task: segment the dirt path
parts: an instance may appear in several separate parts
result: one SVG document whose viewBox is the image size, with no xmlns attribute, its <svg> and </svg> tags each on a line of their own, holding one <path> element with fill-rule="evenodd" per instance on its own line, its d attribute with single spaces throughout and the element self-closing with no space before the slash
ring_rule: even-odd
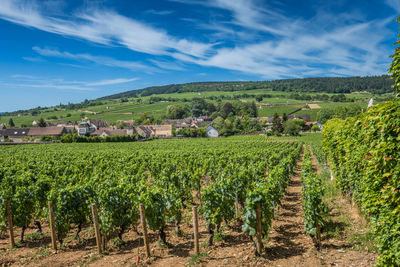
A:
<svg viewBox="0 0 400 267">
<path fill-rule="evenodd" d="M 321 261 L 322 266 L 373 266 L 376 261 L 377 253 L 373 251 L 373 240 L 368 240 L 367 234 L 369 230 L 368 223 L 360 213 L 357 207 L 342 195 L 335 185 L 335 181 L 327 181 L 327 188 L 325 196 L 325 201 L 330 209 L 327 219 L 327 224 L 323 230 L 322 238 Z M 311 151 L 313 170 L 320 174 L 324 171 Z"/>
<path fill-rule="evenodd" d="M 297 164 L 295 174 L 292 178 L 282 201 L 281 207 L 278 213 L 278 217 L 273 222 L 272 226 L 273 230 L 270 234 L 270 239 L 267 245 L 266 252 L 266 257 L 271 261 L 270 266 L 320 266 L 320 260 L 310 237 L 304 233 L 304 226 L 302 204 L 301 164 L 302 164 L 303 153 L 302 152 L 301 159 Z"/>
</svg>

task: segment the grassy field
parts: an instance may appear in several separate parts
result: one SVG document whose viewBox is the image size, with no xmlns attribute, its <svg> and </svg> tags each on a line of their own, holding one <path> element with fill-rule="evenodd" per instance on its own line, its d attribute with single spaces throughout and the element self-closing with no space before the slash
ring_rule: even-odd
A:
<svg viewBox="0 0 400 267">
<path fill-rule="evenodd" d="M 144 97 L 141 97 L 142 103 L 138 104 L 138 98 L 129 98 L 127 102 L 122 102 L 118 99 L 114 100 L 102 101 L 102 105 L 93 106 L 78 110 L 57 110 L 53 107 L 47 109 L 37 116 L 22 113 L 12 117 L 6 116 L 0 116 L 0 123 L 8 123 L 9 119 L 12 118 L 16 126 L 26 125 L 31 126 L 33 121 L 42 118 L 49 122 L 54 123 L 61 120 L 74 122 L 82 120 L 83 117 L 96 118 L 111 122 L 115 122 L 118 120 L 126 120 L 135 119 L 141 116 L 145 112 L 152 115 L 156 118 L 162 118 L 165 114 L 168 105 L 189 105 L 191 99 L 196 97 L 205 98 L 209 101 L 217 104 L 217 100 L 211 100 L 206 98 L 219 96 L 232 97 L 236 95 L 251 94 L 257 95 L 264 94 L 268 94 L 273 97 L 268 98 L 264 98 L 261 102 L 257 102 L 259 117 L 272 116 L 276 113 L 281 115 L 284 113 L 288 114 L 310 103 L 316 103 L 323 109 L 349 105 L 349 103 L 335 102 L 327 102 L 298 100 L 289 98 L 290 92 L 269 91 L 261 89 L 253 90 L 229 92 L 216 91 L 214 92 L 195 92 L 183 93 L 163 94 Z M 374 95 L 367 93 L 353 93 L 346 96 L 353 99 L 362 106 L 366 107 L 369 99 Z M 156 102 L 150 105 L 149 101 L 151 97 L 157 97 L 183 99 L 182 101 L 172 102 Z M 312 120 L 316 120 L 319 109 L 314 109 L 310 110 L 301 110 L 295 114 L 309 114 Z M 237 100 L 219 100 L 223 103 L 229 101 L 238 101 L 249 102 L 256 101 L 255 98 L 241 98 Z M 57 119 L 50 119 L 56 115 Z M 309 93 L 309 95 L 315 95 L 315 93 Z"/>
</svg>

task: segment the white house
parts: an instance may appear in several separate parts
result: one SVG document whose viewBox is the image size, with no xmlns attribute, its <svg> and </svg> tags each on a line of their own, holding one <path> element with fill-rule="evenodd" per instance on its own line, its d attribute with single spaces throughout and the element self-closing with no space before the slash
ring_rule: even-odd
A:
<svg viewBox="0 0 400 267">
<path fill-rule="evenodd" d="M 80 136 L 84 136 L 88 133 L 90 134 L 96 131 L 97 130 L 96 126 L 90 123 L 86 122 L 81 122 L 78 126 L 78 135 Z"/>
<path fill-rule="evenodd" d="M 208 126 L 206 130 L 207 134 L 207 137 L 218 137 L 218 132 L 214 127 L 210 126 Z"/>
</svg>

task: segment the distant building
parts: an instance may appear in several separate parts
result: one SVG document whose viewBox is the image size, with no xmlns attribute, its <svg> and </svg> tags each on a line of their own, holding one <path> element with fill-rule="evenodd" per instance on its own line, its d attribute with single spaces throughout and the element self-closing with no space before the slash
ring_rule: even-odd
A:
<svg viewBox="0 0 400 267">
<path fill-rule="evenodd" d="M 3 123 L 1 124 L 0 125 L 0 130 L 2 130 L 8 128 L 5 126 L 7 125 Z"/>
<path fill-rule="evenodd" d="M 65 127 L 50 126 L 51 127 L 40 127 L 30 128 L 27 134 L 27 136 L 36 138 L 40 138 L 42 136 L 50 136 L 57 137 L 67 133 L 67 131 Z"/>
<path fill-rule="evenodd" d="M 9 128 L 1 130 L 1 136 L 0 138 L 2 142 L 3 140 L 7 138 L 12 140 L 14 142 L 22 142 L 22 139 L 27 136 L 27 134 L 29 130 L 29 128 Z"/>
<path fill-rule="evenodd" d="M 208 137 L 209 137 L 213 138 L 218 137 L 218 132 L 214 127 L 210 126 L 208 126 L 206 130 L 207 136 Z"/>
<path fill-rule="evenodd" d="M 152 130 L 144 126 L 139 126 L 135 127 L 136 132 L 142 137 L 145 138 L 150 138 L 148 137 L 152 136 Z"/>
<path fill-rule="evenodd" d="M 39 122 L 39 120 L 35 120 L 32 122 L 32 126 L 38 126 Z"/>
<path fill-rule="evenodd" d="M 151 131 L 151 135 L 149 136 L 164 137 L 172 137 L 172 125 L 141 125 L 141 126 L 146 128 Z M 140 135 L 139 131 L 138 132 Z"/>
<path fill-rule="evenodd" d="M 93 135 L 97 135 L 101 137 L 114 136 L 123 136 L 132 135 L 134 134 L 132 130 L 133 129 L 115 129 L 105 128 L 101 128 L 93 133 Z"/>
<path fill-rule="evenodd" d="M 90 119 L 89 118 L 88 123 L 93 125 L 96 129 L 96 130 L 101 128 L 106 127 L 108 126 L 108 122 L 100 120 L 101 119 Z"/>
<path fill-rule="evenodd" d="M 97 130 L 96 126 L 88 122 L 81 122 L 78 126 L 78 135 L 81 136 L 85 136 L 86 134 L 90 134 L 95 132 Z"/>
</svg>

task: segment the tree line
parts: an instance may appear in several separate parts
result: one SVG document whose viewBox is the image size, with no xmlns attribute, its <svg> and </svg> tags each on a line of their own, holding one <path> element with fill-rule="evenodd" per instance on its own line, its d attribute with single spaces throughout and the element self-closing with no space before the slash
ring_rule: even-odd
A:
<svg viewBox="0 0 400 267">
<path fill-rule="evenodd" d="M 237 91 L 263 89 L 275 91 L 296 92 L 347 93 L 361 91 L 365 91 L 376 94 L 390 93 L 393 92 L 393 80 L 387 75 L 380 76 L 352 77 L 329 77 L 313 78 L 291 79 L 285 79 L 270 81 L 227 82 L 203 82 L 180 84 L 173 84 L 162 86 L 155 86 L 137 90 L 133 90 L 99 98 L 99 100 L 106 100 L 122 98 L 151 96 L 157 94 L 166 94 L 190 92 L 223 91 Z"/>
</svg>

